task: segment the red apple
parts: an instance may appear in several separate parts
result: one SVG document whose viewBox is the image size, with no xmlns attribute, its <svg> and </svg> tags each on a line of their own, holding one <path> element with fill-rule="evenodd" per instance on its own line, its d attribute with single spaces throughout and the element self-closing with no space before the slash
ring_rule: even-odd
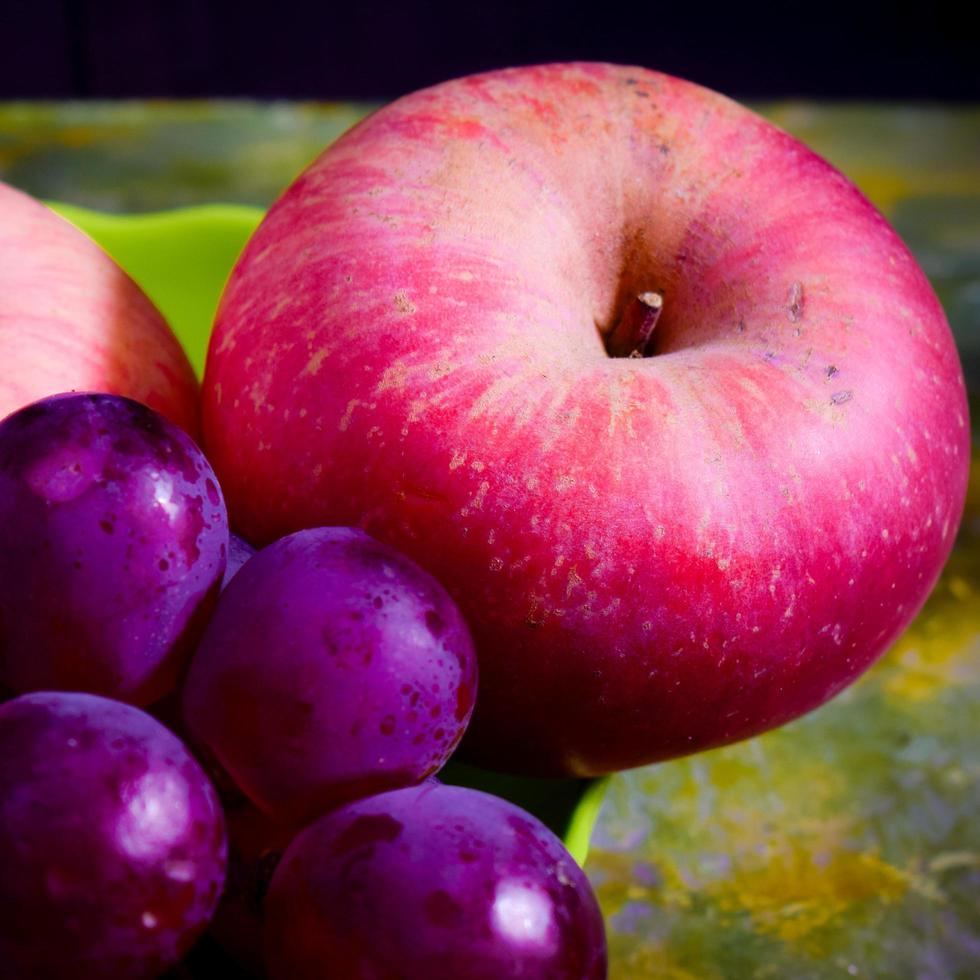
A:
<svg viewBox="0 0 980 980">
<path fill-rule="evenodd" d="M 195 376 L 182 348 L 159 313 L 139 288 L 100 247 L 64 219 L 28 196 L 0 183 L 0 351 L 0 418 L 47 395 L 70 390 L 101 391 L 128 396 L 152 407 L 194 436 L 198 430 L 198 391 Z"/>
<path fill-rule="evenodd" d="M 205 437 L 239 527 L 257 542 L 312 524 L 357 524 L 408 553 L 449 586 L 467 616 L 478 644 L 482 687 L 467 749 L 482 763 L 522 771 L 592 775 L 728 743 L 779 725 L 819 705 L 857 677 L 886 648 L 920 608 L 952 545 L 965 495 L 970 432 L 961 369 L 942 309 L 921 270 L 888 223 L 842 175 L 786 133 L 718 94 L 660 73 L 603 64 L 564 64 L 510 70 L 460 79 L 401 99 L 363 122 L 325 152 L 284 194 L 253 238 L 229 281 L 212 340 L 203 393 Z"/>
</svg>

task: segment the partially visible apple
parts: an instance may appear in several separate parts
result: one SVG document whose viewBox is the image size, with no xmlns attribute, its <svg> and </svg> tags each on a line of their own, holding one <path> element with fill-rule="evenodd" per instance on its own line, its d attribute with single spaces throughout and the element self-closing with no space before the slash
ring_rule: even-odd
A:
<svg viewBox="0 0 980 980">
<path fill-rule="evenodd" d="M 47 207 L 5 184 L 0 186 L 0 418 L 42 397 L 68 390 L 92 390 L 124 395 L 149 405 L 196 437 L 198 431 L 198 388 L 189 360 L 159 313 L 139 288 L 98 245 Z"/>
<path fill-rule="evenodd" d="M 732 742 L 780 724 L 824 702 L 867 668 L 919 610 L 949 552 L 962 511 L 968 463 L 968 417 L 960 365 L 943 312 L 923 273 L 887 222 L 843 176 L 797 141 L 730 100 L 692 84 L 640 68 L 569 63 L 509 70 L 457 80 L 398 100 L 345 134 L 292 185 L 259 228 L 230 279 L 212 337 L 203 395 L 205 438 L 239 528 L 258 543 L 305 526 L 354 523 L 409 553 L 448 586 L 466 614 L 478 644 L 482 687 L 467 749 L 483 764 L 526 772 L 592 775 Z"/>
</svg>

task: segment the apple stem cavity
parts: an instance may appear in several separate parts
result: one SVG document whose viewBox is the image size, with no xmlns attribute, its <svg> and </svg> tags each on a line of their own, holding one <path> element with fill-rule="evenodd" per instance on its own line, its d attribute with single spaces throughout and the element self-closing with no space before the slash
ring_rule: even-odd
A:
<svg viewBox="0 0 980 980">
<path fill-rule="evenodd" d="M 653 352 L 650 341 L 663 308 L 663 296 L 654 290 L 637 294 L 628 304 L 621 318 L 606 338 L 606 350 L 610 357 L 638 358 L 651 356 Z"/>
</svg>

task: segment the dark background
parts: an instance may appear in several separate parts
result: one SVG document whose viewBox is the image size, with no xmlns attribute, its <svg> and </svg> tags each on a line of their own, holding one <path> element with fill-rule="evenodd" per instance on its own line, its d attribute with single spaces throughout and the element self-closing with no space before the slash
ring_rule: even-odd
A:
<svg viewBox="0 0 980 980">
<path fill-rule="evenodd" d="M 613 0 L 581 6 L 554 0 L 462 0 L 416 3 L 274 0 L 268 3 L 180 0 L 0 0 L 0 98 L 255 96 L 380 101 L 449 77 L 495 67 L 576 58 L 636 63 L 674 73 L 741 98 L 801 97 L 970 101 L 980 99 L 980 42 L 951 3 L 921 4 L 911 14 L 881 3 L 838 4 L 811 0 L 773 4 L 708 4 L 691 0 L 627 4 Z"/>
</svg>

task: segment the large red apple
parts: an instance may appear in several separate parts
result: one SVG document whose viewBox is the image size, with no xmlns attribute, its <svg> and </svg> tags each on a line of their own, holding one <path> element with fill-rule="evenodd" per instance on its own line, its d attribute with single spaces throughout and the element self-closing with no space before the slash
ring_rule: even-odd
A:
<svg viewBox="0 0 980 980">
<path fill-rule="evenodd" d="M 891 642 L 923 603 L 951 547 L 964 500 L 970 432 L 961 370 L 943 311 L 921 270 L 886 221 L 841 174 L 789 136 L 733 102 L 695 85 L 637 68 L 572 63 L 502 71 L 450 82 L 397 101 L 348 132 L 293 184 L 262 224 L 231 277 L 212 338 L 204 390 L 205 437 L 241 530 L 261 541 L 310 524 L 357 524 L 409 553 L 451 588 L 478 641 L 482 685 L 468 750 L 480 762 L 514 770 L 595 774 L 723 744 L 774 727 L 820 704 L 859 675 Z"/>
<path fill-rule="evenodd" d="M 151 406 L 193 435 L 198 431 L 198 386 L 184 351 L 157 310 L 137 286 L 92 240 L 42 204 L 5 184 L 0 187 L 0 418 L 42 397 L 69 390 L 103 391 L 128 396 Z"/>
</svg>

